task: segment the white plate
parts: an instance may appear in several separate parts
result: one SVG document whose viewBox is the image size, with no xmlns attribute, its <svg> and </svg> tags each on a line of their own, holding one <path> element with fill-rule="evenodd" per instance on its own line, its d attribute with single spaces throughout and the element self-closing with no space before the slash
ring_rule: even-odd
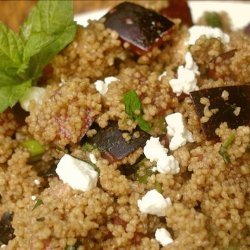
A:
<svg viewBox="0 0 250 250">
<path fill-rule="evenodd" d="M 190 1 L 189 4 L 191 8 L 193 19 L 195 21 L 201 16 L 204 11 L 227 11 L 232 20 L 233 28 L 237 29 L 243 27 L 250 22 L 250 1 L 195 1 Z M 90 12 L 85 13 L 77 15 L 75 18 L 78 24 L 85 26 L 88 24 L 88 20 L 90 19 L 92 20 L 96 20 L 103 16 L 107 11 L 107 9 L 102 9 L 104 10 L 101 10 Z"/>
</svg>

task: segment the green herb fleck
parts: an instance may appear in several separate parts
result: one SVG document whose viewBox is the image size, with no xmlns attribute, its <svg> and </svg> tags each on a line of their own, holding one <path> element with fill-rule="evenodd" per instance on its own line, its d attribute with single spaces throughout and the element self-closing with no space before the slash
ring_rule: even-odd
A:
<svg viewBox="0 0 250 250">
<path fill-rule="evenodd" d="M 142 109 L 142 105 L 137 93 L 133 90 L 126 92 L 124 96 L 125 111 L 128 115 L 131 118 L 137 122 L 139 127 L 144 131 L 147 132 L 151 131 L 150 130 L 150 124 L 146 121 L 143 119 L 142 114 L 143 110 Z"/>
<path fill-rule="evenodd" d="M 32 210 L 36 209 L 38 207 L 43 204 L 44 204 L 42 200 L 41 199 L 37 199 L 35 204 Z"/>
<path fill-rule="evenodd" d="M 40 156 L 45 152 L 45 150 L 44 146 L 40 144 L 37 140 L 31 139 L 23 142 L 22 141 L 22 146 L 28 150 L 31 156 L 31 157 L 35 157 Z"/>
<path fill-rule="evenodd" d="M 222 156 L 225 163 L 228 164 L 231 162 L 230 159 L 229 155 L 227 151 L 228 147 L 232 144 L 235 139 L 235 134 L 231 133 L 233 134 L 230 134 L 228 138 L 224 141 L 220 148 L 219 153 Z"/>
<path fill-rule="evenodd" d="M 85 142 L 82 147 L 82 150 L 85 151 L 89 152 L 96 148 L 94 145 L 87 142 Z"/>
<path fill-rule="evenodd" d="M 162 184 L 156 181 L 155 184 L 155 189 L 160 193 L 162 193 L 163 192 L 162 188 Z"/>
<path fill-rule="evenodd" d="M 46 1 L 40 0 L 36 6 L 31 12 L 21 29 L 19 34 L 17 34 L 5 26 L 4 24 L 0 23 L 0 108 L 0 112 L 2 112 L 9 107 L 13 107 L 21 98 L 32 85 L 36 85 L 36 80 L 41 76 L 43 68 L 50 62 L 53 57 L 57 54 L 73 40 L 76 32 L 76 24 L 73 20 L 73 3 L 69 0 L 62 1 L 58 0 L 52 1 Z"/>
<path fill-rule="evenodd" d="M 222 26 L 220 15 L 216 12 L 206 12 L 205 15 L 205 19 L 207 24 L 212 27 L 216 27 L 221 28 Z"/>
<path fill-rule="evenodd" d="M 147 184 L 148 180 L 148 179 L 153 173 L 154 172 L 150 169 L 146 169 L 145 173 L 143 174 L 145 175 L 137 175 L 137 178 L 136 178 L 140 183 Z"/>
</svg>

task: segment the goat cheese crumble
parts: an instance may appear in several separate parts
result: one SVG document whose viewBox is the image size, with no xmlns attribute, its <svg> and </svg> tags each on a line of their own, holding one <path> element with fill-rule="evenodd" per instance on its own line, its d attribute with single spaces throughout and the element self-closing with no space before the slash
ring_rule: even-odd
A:
<svg viewBox="0 0 250 250">
<path fill-rule="evenodd" d="M 178 161 L 172 156 L 167 156 L 168 149 L 164 148 L 164 147 L 160 142 L 158 137 L 151 137 L 149 140 L 148 139 L 144 148 L 144 156 L 152 162 L 155 161 L 157 162 L 156 168 L 153 169 L 153 171 L 156 170 L 161 173 L 167 174 L 177 174 L 180 170 Z"/>
<path fill-rule="evenodd" d="M 194 142 L 191 132 L 187 130 L 182 114 L 178 112 L 176 112 L 165 117 L 165 118 L 167 125 L 167 132 L 168 134 L 171 138 L 170 142 L 169 147 L 171 150 L 175 150 L 180 147 L 184 145 L 188 142 Z"/>
<path fill-rule="evenodd" d="M 105 95 L 107 93 L 109 84 L 116 81 L 119 81 L 119 79 L 115 77 L 111 76 L 110 77 L 106 77 L 102 82 L 102 80 L 98 80 L 94 83 L 97 91 L 102 95 Z"/>
<path fill-rule="evenodd" d="M 89 154 L 89 158 L 91 162 L 91 163 L 96 164 L 97 162 L 97 160 L 94 154 L 92 153 Z"/>
<path fill-rule="evenodd" d="M 42 97 L 45 93 L 45 88 L 39 87 L 31 87 L 26 91 L 24 96 L 20 99 L 20 104 L 23 109 L 28 112 L 30 112 L 30 107 L 31 101 L 33 101 L 38 104 L 41 104 L 42 102 Z"/>
<path fill-rule="evenodd" d="M 160 75 L 159 74 L 158 79 L 160 82 L 163 78 L 163 77 L 167 76 L 167 72 L 165 71 Z"/>
<path fill-rule="evenodd" d="M 190 28 L 189 29 L 189 34 L 190 34 L 189 38 L 187 42 L 190 45 L 194 45 L 197 39 L 198 39 L 203 35 L 205 35 L 207 39 L 212 38 L 216 38 L 220 39 L 222 43 L 227 43 L 231 40 L 230 39 L 229 35 L 223 32 L 220 28 L 216 27 L 215 28 L 207 26 L 195 25 Z"/>
<path fill-rule="evenodd" d="M 177 94 L 178 97 L 183 92 L 187 94 L 188 94 L 192 91 L 198 90 L 196 75 L 200 75 L 200 73 L 197 65 L 193 59 L 191 53 L 187 52 L 185 56 L 185 66 L 182 65 L 178 67 L 177 72 L 177 78 L 171 79 L 169 82 L 173 92 Z"/>
<path fill-rule="evenodd" d="M 172 243 L 173 241 L 173 240 L 169 232 L 164 228 L 160 228 L 156 230 L 155 235 L 156 240 L 163 246 L 165 246 Z"/>
<path fill-rule="evenodd" d="M 77 159 L 67 154 L 65 154 L 61 159 L 58 164 L 56 170 L 56 172 L 61 180 L 65 183 L 67 184 L 74 189 L 82 191 L 87 191 L 95 187 L 97 183 L 98 175 L 98 174 L 91 165 L 83 161 Z"/>
<path fill-rule="evenodd" d="M 166 210 L 173 205 L 170 198 L 168 197 L 165 199 L 161 193 L 160 193 L 155 189 L 154 189 L 149 191 L 142 197 L 141 201 L 140 198 L 137 202 L 139 209 L 142 213 L 150 214 L 160 216 L 165 216 L 166 214 Z"/>
</svg>

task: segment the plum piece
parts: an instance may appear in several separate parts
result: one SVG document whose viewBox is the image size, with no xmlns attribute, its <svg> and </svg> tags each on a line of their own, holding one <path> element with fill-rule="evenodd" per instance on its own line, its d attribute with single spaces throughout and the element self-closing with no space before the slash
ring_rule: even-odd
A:
<svg viewBox="0 0 250 250">
<path fill-rule="evenodd" d="M 140 147 L 143 147 L 148 139 L 149 139 L 150 135 L 140 130 L 140 136 L 141 137 L 137 138 L 132 137 L 130 141 L 128 142 L 122 137 L 123 131 L 119 130 L 117 123 L 113 122 L 107 127 L 99 130 L 96 135 L 91 138 L 90 139 L 90 143 L 95 145 L 102 151 L 109 156 L 109 160 L 112 161 L 117 161 L 122 159 L 130 154 Z"/>
<path fill-rule="evenodd" d="M 191 12 L 188 4 L 186 0 L 168 0 L 169 5 L 168 6 L 168 7 L 162 9 L 160 12 L 163 15 L 170 18 L 180 18 L 182 21 L 182 23 L 187 25 L 188 26 L 192 26 L 193 24 Z"/>
<path fill-rule="evenodd" d="M 2 216 L 0 222 L 0 247 L 2 243 L 3 244 L 8 244 L 8 241 L 14 238 L 15 237 L 14 232 L 14 230 L 11 224 L 11 222 L 13 218 L 13 214 L 8 212 L 5 212 Z"/>
<path fill-rule="evenodd" d="M 132 50 L 136 53 L 141 54 L 149 51 L 155 46 L 159 46 L 163 41 L 163 37 L 168 34 L 172 27 L 173 27 L 174 23 L 169 20 L 165 17 L 152 10 L 148 9 L 133 3 L 125 2 L 118 5 L 109 11 L 105 16 L 105 26 L 117 32 L 122 40 L 129 43 Z"/>
<path fill-rule="evenodd" d="M 214 109 L 219 109 L 216 113 L 211 116 L 207 122 L 201 124 L 202 129 L 205 136 L 208 140 L 217 139 L 217 135 L 215 133 L 216 128 L 218 128 L 222 122 L 227 122 L 229 128 L 235 129 L 239 126 L 244 125 L 250 125 L 250 85 L 240 85 L 234 86 L 219 87 L 207 89 L 204 89 L 192 92 L 190 94 L 192 100 L 197 114 L 200 119 L 204 116 L 204 105 L 200 103 L 200 99 L 204 97 L 209 99 L 210 103 L 209 110 Z M 227 94 L 223 97 L 223 93 Z"/>
</svg>

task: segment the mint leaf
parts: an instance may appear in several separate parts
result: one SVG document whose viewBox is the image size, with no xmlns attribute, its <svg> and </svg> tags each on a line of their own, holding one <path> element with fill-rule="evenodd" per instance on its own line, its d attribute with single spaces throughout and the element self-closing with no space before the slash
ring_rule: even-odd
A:
<svg viewBox="0 0 250 250">
<path fill-rule="evenodd" d="M 3 112 L 6 108 L 11 107 L 13 107 L 24 94 L 26 90 L 30 87 L 31 87 L 31 80 L 29 80 L 27 81 L 22 83 L 18 82 L 15 85 L 13 81 L 11 85 L 5 84 L 7 85 L 0 85 L 0 112 Z"/>
<path fill-rule="evenodd" d="M 140 100 L 137 94 L 134 90 L 130 90 L 132 91 L 129 91 L 124 95 L 125 111 L 129 116 L 133 118 L 135 117 L 135 113 L 133 113 L 137 110 L 141 111 L 142 108 Z"/>
<path fill-rule="evenodd" d="M 22 66 L 22 60 L 23 42 L 18 35 L 11 30 L 7 28 L 4 24 L 0 23 L 0 59 L 1 57 L 0 64 L 0 71 L 5 73 L 6 74 L 12 75 L 18 72 L 19 68 Z"/>
<path fill-rule="evenodd" d="M 75 35 L 76 31 L 76 25 L 73 19 L 73 8 L 72 1 L 39 1 L 36 7 L 32 11 L 29 16 L 27 20 L 24 24 L 21 30 L 21 36 L 25 42 L 24 53 L 23 55 L 24 61 L 29 63 L 29 67 L 27 70 L 27 74 L 31 77 L 36 78 L 40 76 L 42 70 L 56 54 L 72 41 Z"/>
<path fill-rule="evenodd" d="M 149 123 L 142 118 L 142 116 L 137 116 L 135 120 L 136 120 L 139 126 L 143 131 L 148 132 L 150 131 L 151 127 Z"/>
<path fill-rule="evenodd" d="M 40 206 L 44 204 L 43 200 L 39 199 L 38 198 L 33 208 L 31 209 L 33 210 Z"/>
<path fill-rule="evenodd" d="M 73 20 L 73 4 L 71 0 L 66 0 L 62 1 L 58 0 L 40 0 L 35 8 L 31 12 L 28 18 L 22 27 L 19 35 L 15 33 L 2 24 L 0 22 L 0 112 L 3 112 L 6 108 L 11 107 L 22 97 L 27 89 L 36 83 L 37 78 L 41 75 L 43 69 L 51 60 L 58 53 L 73 40 L 76 32 L 76 24 Z"/>
<path fill-rule="evenodd" d="M 228 147 L 232 144 L 235 139 L 235 134 L 233 133 L 231 134 L 230 134 L 228 138 L 224 141 L 220 148 L 219 153 L 222 157 L 225 163 L 227 164 L 231 163 L 230 157 L 227 151 Z"/>
<path fill-rule="evenodd" d="M 76 29 L 75 25 L 70 25 L 72 26 L 67 27 L 63 33 L 57 35 L 51 36 L 51 40 L 50 41 L 47 45 L 43 44 L 42 47 L 39 48 L 39 52 L 30 57 L 29 63 L 29 67 L 27 71 L 27 73 L 30 77 L 35 78 L 39 77 L 41 74 L 42 70 L 54 57 L 57 54 L 67 45 L 72 41 L 75 35 Z M 25 48 L 25 54 L 31 48 L 32 51 L 32 43 L 36 44 L 36 39 L 38 40 L 41 38 L 37 37 L 33 36 L 31 42 Z M 44 37 L 46 41 L 46 35 L 41 35 L 40 37 Z"/>
<path fill-rule="evenodd" d="M 133 90 L 130 91 L 126 92 L 124 96 L 125 111 L 132 119 L 137 121 L 138 125 L 143 131 L 148 132 L 150 131 L 150 124 L 146 121 L 143 118 L 141 114 L 142 114 L 142 105 L 137 93 Z M 140 114 L 137 114 L 138 110 Z"/>
</svg>

